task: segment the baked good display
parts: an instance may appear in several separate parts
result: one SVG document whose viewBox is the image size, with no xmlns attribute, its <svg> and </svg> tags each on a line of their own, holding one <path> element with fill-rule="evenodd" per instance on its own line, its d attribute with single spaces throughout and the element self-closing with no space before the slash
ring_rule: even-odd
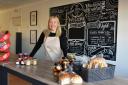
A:
<svg viewBox="0 0 128 85">
<path fill-rule="evenodd" d="M 100 68 L 107 67 L 108 66 L 105 59 L 101 56 L 98 56 L 94 57 L 91 59 L 90 60 L 86 65 L 84 65 L 82 66 L 88 69 Z"/>
<path fill-rule="evenodd" d="M 68 71 L 68 70 L 70 66 L 69 67 L 70 62 L 69 61 L 66 57 L 62 57 L 62 59 L 58 62 L 55 63 L 53 68 L 52 69 L 54 75 L 57 76 L 58 76 L 58 74 L 62 71 Z"/>
<path fill-rule="evenodd" d="M 81 85 L 83 82 L 82 78 L 78 75 L 76 74 L 72 74 L 71 77 L 71 84 L 73 85 L 77 85 L 75 84 L 79 85 L 77 84 Z"/>
<path fill-rule="evenodd" d="M 74 73 L 62 72 L 59 76 L 59 84 L 62 85 L 68 85 L 66 84 L 71 85 L 82 85 L 83 81 L 81 77 L 78 75 Z"/>
<path fill-rule="evenodd" d="M 65 57 L 61 57 L 63 58 L 58 62 L 57 61 L 52 69 L 53 74 L 55 77 L 55 79 L 56 77 L 60 85 L 69 85 L 73 84 L 71 85 L 76 84 L 80 84 L 81 85 L 83 81 L 81 77 L 75 73 L 73 71 L 73 66 L 72 68 L 73 63 L 72 65 L 73 61 L 70 59 L 75 59 L 73 58 L 72 58 L 68 59 L 70 58 Z"/>
<path fill-rule="evenodd" d="M 70 74 L 66 72 L 62 72 L 59 76 L 59 84 L 62 85 L 68 85 L 66 84 L 70 85 Z"/>
<path fill-rule="evenodd" d="M 55 65 L 52 69 L 54 76 L 57 76 L 58 77 L 60 72 L 62 71 L 62 67 L 59 63 L 55 63 Z"/>
</svg>

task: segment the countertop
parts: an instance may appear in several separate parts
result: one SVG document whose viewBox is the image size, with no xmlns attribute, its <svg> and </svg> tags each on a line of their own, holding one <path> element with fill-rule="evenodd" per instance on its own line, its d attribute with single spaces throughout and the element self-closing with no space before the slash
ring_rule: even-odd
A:
<svg viewBox="0 0 128 85">
<path fill-rule="evenodd" d="M 38 64 L 34 66 L 34 65 L 27 66 L 25 65 L 17 65 L 15 64 L 16 56 L 14 57 L 12 59 L 12 56 L 9 62 L 7 63 L 1 63 L 0 65 L 1 65 L 6 68 L 12 70 L 21 74 L 29 77 L 34 79 L 35 80 L 39 81 L 43 83 L 45 83 L 49 85 L 58 85 L 58 84 L 55 78 L 52 73 L 52 67 L 54 64 L 50 61 L 48 61 L 38 60 Z"/>
<path fill-rule="evenodd" d="M 52 70 L 51 69 L 54 64 L 52 62 L 48 61 L 38 60 L 38 64 L 36 66 L 32 66 L 31 64 L 31 66 L 19 65 L 15 65 L 15 62 L 12 61 L 8 63 L 1 63 L 2 66 L 6 68 L 10 69 L 21 74 L 29 77 L 34 79 L 35 80 L 39 81 L 40 82 L 45 83 L 49 85 L 58 85 L 58 84 L 55 78 L 52 73 Z M 93 82 L 84 82 L 83 85 L 127 85 L 128 83 L 128 79 L 123 78 L 119 77 L 115 77 L 112 79 L 99 81 Z"/>
</svg>

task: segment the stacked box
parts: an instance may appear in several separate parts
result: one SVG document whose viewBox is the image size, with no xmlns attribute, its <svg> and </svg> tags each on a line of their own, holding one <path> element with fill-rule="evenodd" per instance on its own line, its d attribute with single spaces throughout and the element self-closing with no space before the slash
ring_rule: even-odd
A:
<svg viewBox="0 0 128 85">
<path fill-rule="evenodd" d="M 10 33 L 8 31 L 2 32 L 0 30 L 0 62 L 3 61 L 8 61 L 9 55 L 10 57 L 10 52 L 9 48 L 11 44 L 10 41 Z"/>
</svg>

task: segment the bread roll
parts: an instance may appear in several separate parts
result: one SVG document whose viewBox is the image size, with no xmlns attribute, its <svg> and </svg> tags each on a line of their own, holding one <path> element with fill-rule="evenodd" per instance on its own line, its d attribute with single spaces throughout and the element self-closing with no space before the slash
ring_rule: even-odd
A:
<svg viewBox="0 0 128 85">
<path fill-rule="evenodd" d="M 65 72 L 64 72 L 60 74 L 59 77 L 59 84 L 61 85 L 65 85 L 70 84 L 70 74 Z"/>
<path fill-rule="evenodd" d="M 71 76 L 71 84 L 75 84 L 76 85 L 77 84 L 81 85 L 83 82 L 82 78 L 78 75 L 76 74 L 75 74 Z"/>
</svg>

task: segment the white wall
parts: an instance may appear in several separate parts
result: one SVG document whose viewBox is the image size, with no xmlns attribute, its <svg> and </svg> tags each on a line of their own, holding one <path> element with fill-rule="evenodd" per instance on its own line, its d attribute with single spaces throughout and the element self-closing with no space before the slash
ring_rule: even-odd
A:
<svg viewBox="0 0 128 85">
<path fill-rule="evenodd" d="M 19 7 L 13 9 L 7 10 L 0 12 L 0 28 L 4 28 L 10 30 L 10 31 L 12 35 L 11 40 L 12 44 L 11 48 L 11 52 L 14 52 L 15 54 L 15 34 L 17 31 L 21 31 L 23 34 L 23 43 L 22 41 L 23 48 L 23 52 L 28 52 L 29 54 L 34 46 L 33 44 L 30 44 L 30 38 L 29 40 L 30 34 L 30 30 L 37 29 L 38 33 L 38 38 L 43 29 L 47 28 L 47 22 L 49 14 L 49 8 L 52 7 L 68 4 L 82 1 L 86 1 L 84 0 L 43 0 L 45 1 L 34 3 L 35 4 L 30 4 Z M 128 4 L 128 0 L 119 0 L 119 8 L 118 21 L 118 25 L 117 42 L 117 60 L 115 61 L 107 61 L 116 65 L 116 75 L 122 76 L 124 77 L 128 77 L 128 72 L 127 61 L 128 60 L 127 53 L 128 45 L 127 47 L 128 40 L 127 36 L 128 32 L 128 28 L 127 30 L 128 24 L 127 25 L 128 19 L 128 10 L 127 12 Z M 34 11 L 32 10 L 37 10 L 38 12 L 38 25 L 36 26 L 31 26 L 29 25 L 30 19 L 30 11 Z M 22 20 L 21 26 L 13 26 L 12 23 L 12 16 L 17 16 L 20 15 L 21 17 L 21 22 Z M 40 49 L 35 56 L 37 56 L 41 57 L 42 55 L 42 49 Z"/>
<path fill-rule="evenodd" d="M 128 0 L 119 0 L 119 5 L 118 20 L 118 25 L 117 40 L 117 62 L 116 60 L 117 70 L 116 68 L 117 72 L 117 73 L 122 74 L 124 76 L 128 77 L 128 66 L 127 68 L 128 59 L 127 54 L 128 56 L 128 49 L 127 51 L 128 47 L 128 44 L 127 46 L 128 42 L 128 37 L 127 39 L 128 33 L 128 22 L 127 24 L 128 20 L 128 8 L 127 10 L 128 6 Z"/>
</svg>

